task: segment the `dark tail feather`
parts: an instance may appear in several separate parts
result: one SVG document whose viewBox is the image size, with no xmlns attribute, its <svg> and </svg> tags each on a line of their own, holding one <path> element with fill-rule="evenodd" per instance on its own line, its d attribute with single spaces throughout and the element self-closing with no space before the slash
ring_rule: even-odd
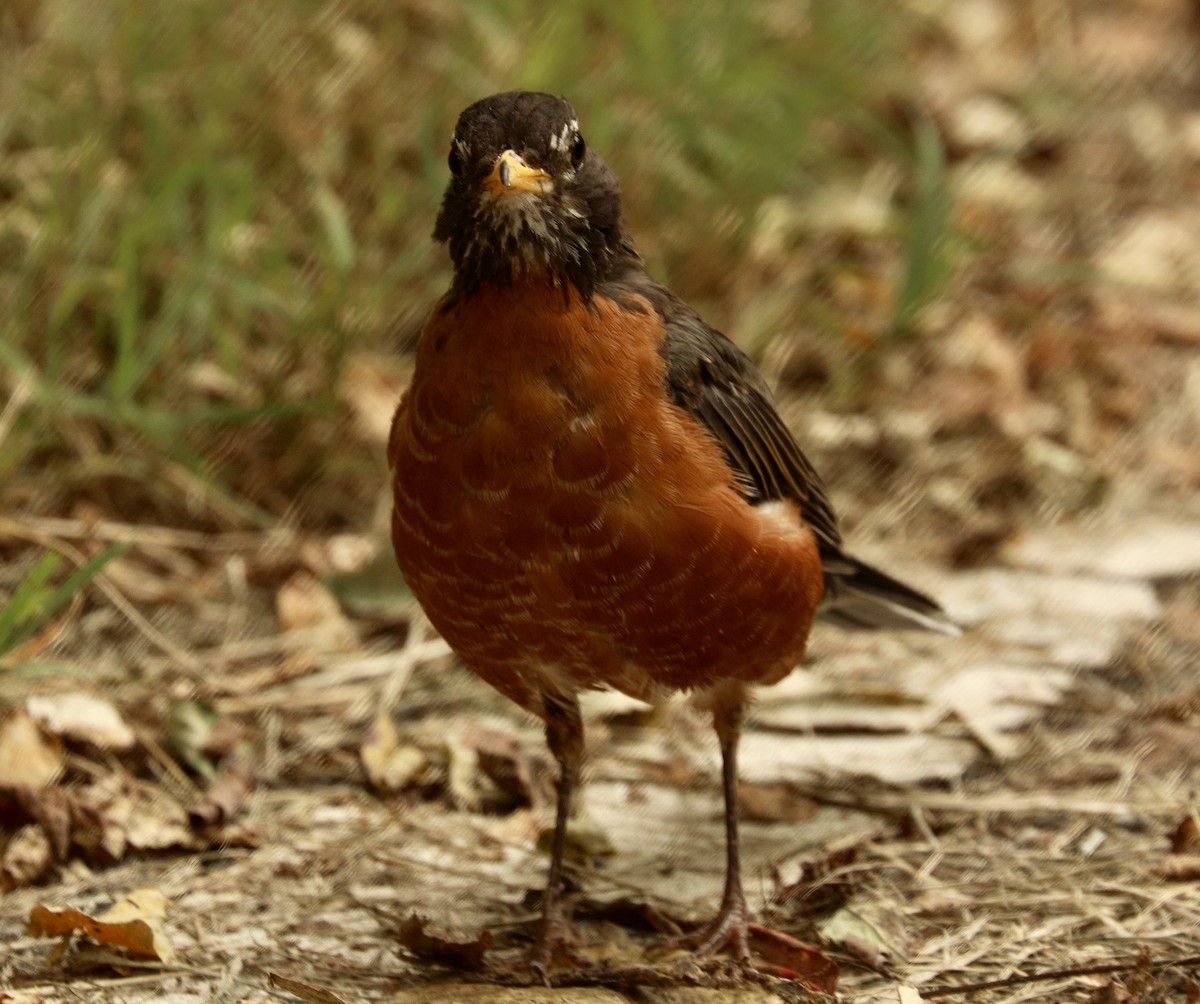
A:
<svg viewBox="0 0 1200 1004">
<path fill-rule="evenodd" d="M 938 603 L 929 597 L 849 555 L 840 554 L 826 563 L 825 594 L 819 613 L 824 619 L 843 628 L 853 630 L 927 630 L 953 636 L 961 634 L 961 630 L 949 620 Z"/>
</svg>

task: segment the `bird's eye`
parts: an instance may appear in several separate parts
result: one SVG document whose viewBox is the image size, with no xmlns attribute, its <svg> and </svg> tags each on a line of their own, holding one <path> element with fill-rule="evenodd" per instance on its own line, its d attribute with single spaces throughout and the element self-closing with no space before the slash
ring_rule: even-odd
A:
<svg viewBox="0 0 1200 1004">
<path fill-rule="evenodd" d="M 450 150 L 448 158 L 448 166 L 452 175 L 456 176 L 460 175 L 463 167 L 463 163 L 456 144 L 453 144 Z"/>
<path fill-rule="evenodd" d="M 581 133 L 576 133 L 570 151 L 572 167 L 578 168 L 583 161 L 586 153 L 586 143 Z"/>
</svg>

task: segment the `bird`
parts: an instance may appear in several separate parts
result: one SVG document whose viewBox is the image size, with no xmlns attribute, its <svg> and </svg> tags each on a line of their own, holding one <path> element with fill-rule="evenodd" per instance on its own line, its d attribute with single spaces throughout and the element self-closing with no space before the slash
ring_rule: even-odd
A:
<svg viewBox="0 0 1200 1004">
<path fill-rule="evenodd" d="M 539 972 L 572 959 L 573 932 L 564 906 L 563 861 L 567 827 L 585 756 L 579 694 L 607 687 L 650 702 L 687 691 L 712 720 L 721 754 L 726 856 L 724 892 L 715 918 L 669 942 L 703 956 L 727 951 L 748 963 L 750 912 L 742 882 L 738 834 L 737 746 L 753 688 L 778 682 L 800 662 L 817 615 L 847 628 L 958 631 L 936 601 L 847 553 L 825 486 L 775 409 L 767 384 L 745 353 L 650 273 L 624 226 L 618 180 L 585 139 L 575 110 L 563 96 L 511 90 L 472 103 L 457 119 L 446 160 L 450 175 L 432 237 L 448 247 L 454 276 L 419 337 L 412 379 L 394 414 L 387 450 L 392 484 L 392 538 L 399 569 L 428 618 L 467 667 L 510 700 L 540 718 L 559 772 L 550 865 L 530 961 Z"/>
</svg>

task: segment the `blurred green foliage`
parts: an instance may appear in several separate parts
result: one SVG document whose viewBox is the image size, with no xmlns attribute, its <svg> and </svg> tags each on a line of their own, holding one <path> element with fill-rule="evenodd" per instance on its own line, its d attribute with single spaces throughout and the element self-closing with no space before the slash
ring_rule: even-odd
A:
<svg viewBox="0 0 1200 1004">
<path fill-rule="evenodd" d="M 56 584 L 50 583 L 63 561 L 55 552 L 45 552 L 29 569 L 0 607 L 0 669 L 4 666 L 4 658 L 48 626 L 63 608 L 80 594 L 83 590 L 108 563 L 128 549 L 120 545 L 112 545 L 86 560 Z"/>
<path fill-rule="evenodd" d="M 0 421 L 0 507 L 58 513 L 82 497 L 125 519 L 262 524 L 284 517 L 326 527 L 362 521 L 381 481 L 379 449 L 351 434 L 339 383 L 349 354 L 367 348 L 395 354 L 411 347 L 421 320 L 448 280 L 446 259 L 428 241 L 445 177 L 445 145 L 460 108 L 488 92 L 520 86 L 564 93 L 577 105 L 589 139 L 623 179 L 630 227 L 655 272 L 723 323 L 731 289 L 744 301 L 761 289 L 781 338 L 813 326 L 822 337 L 838 337 L 786 260 L 806 253 L 803 227 L 790 227 L 769 257 L 748 253 L 768 203 L 813 197 L 830 179 L 856 178 L 882 160 L 919 179 L 912 227 L 902 222 L 888 241 L 911 256 L 892 322 L 901 328 L 932 288 L 930 252 L 940 235 L 935 155 L 894 112 L 905 87 L 904 48 L 914 27 L 897 6 L 841 0 L 744 4 L 639 0 L 550 4 L 521 0 L 339 0 L 248 0 L 235 4 L 214 0 L 6 0 L 0 21 L 0 395 L 23 388 L 27 399 Z"/>
</svg>

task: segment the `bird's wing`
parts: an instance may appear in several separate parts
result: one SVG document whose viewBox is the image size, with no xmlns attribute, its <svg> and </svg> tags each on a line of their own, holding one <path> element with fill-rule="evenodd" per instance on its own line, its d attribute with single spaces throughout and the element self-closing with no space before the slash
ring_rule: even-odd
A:
<svg viewBox="0 0 1200 1004">
<path fill-rule="evenodd" d="M 730 340 L 690 313 L 673 315 L 666 319 L 666 338 L 663 351 L 667 364 L 666 386 L 674 402 L 691 413 L 711 433 L 723 449 L 747 499 L 753 503 L 785 499 L 797 504 L 806 523 L 814 530 L 823 552 L 837 552 L 842 542 L 836 516 L 820 478 L 775 409 L 764 381 L 747 357 Z"/>
<path fill-rule="evenodd" d="M 753 505 L 772 500 L 792 500 L 817 539 L 825 574 L 825 596 L 821 612 L 826 619 L 849 629 L 922 629 L 957 635 L 958 631 L 933 599 L 844 552 L 836 516 L 822 481 L 775 409 L 765 382 L 746 355 L 725 336 L 705 323 L 690 307 L 643 272 L 633 271 L 625 277 L 622 290 L 646 298 L 663 320 L 666 336 L 661 350 L 666 363 L 666 390 L 674 402 L 692 415 L 719 443 L 747 501 Z"/>
<path fill-rule="evenodd" d="M 824 558 L 833 561 L 840 552 L 841 538 L 836 516 L 820 478 L 775 410 L 768 387 L 748 357 L 728 338 L 710 326 L 679 298 L 643 274 L 632 291 L 644 296 L 664 320 L 665 338 L 661 349 L 666 365 L 666 390 L 675 403 L 690 413 L 717 441 L 736 477 L 742 494 L 752 505 L 773 500 L 793 501 L 817 537 Z"/>
</svg>

